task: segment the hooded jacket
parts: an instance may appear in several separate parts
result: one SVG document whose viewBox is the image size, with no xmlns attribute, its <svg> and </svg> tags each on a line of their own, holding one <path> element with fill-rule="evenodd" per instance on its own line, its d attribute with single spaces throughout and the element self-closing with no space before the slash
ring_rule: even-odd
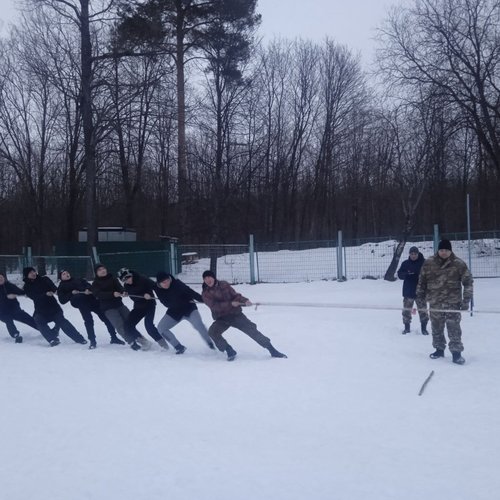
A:
<svg viewBox="0 0 500 500">
<path fill-rule="evenodd" d="M 403 297 L 410 298 L 416 298 L 416 292 L 420 271 L 425 261 L 423 254 L 420 251 L 416 260 L 409 258 L 402 263 L 400 268 L 397 273 L 399 279 L 404 280 L 402 292 Z"/>
<path fill-rule="evenodd" d="M 24 280 L 25 284 L 23 288 L 26 294 L 34 303 L 34 313 L 42 316 L 48 322 L 58 313 L 63 312 L 55 296 L 48 296 L 46 292 L 57 292 L 57 288 L 50 278 L 46 276 L 41 276 L 37 275 L 35 279 L 31 280 L 27 276 Z"/>
<path fill-rule="evenodd" d="M 150 307 L 155 307 L 155 300 L 149 300 L 142 297 L 146 294 L 148 294 L 155 298 L 156 283 L 153 280 L 134 271 L 131 271 L 132 277 L 132 284 L 124 283 L 124 290 L 130 295 L 138 296 L 129 298 L 134 302 L 134 309 L 144 309 Z"/>
<path fill-rule="evenodd" d="M 113 277 L 113 275 L 108 273 L 105 277 L 98 277 L 96 276 L 91 286 L 91 290 L 94 296 L 98 299 L 100 308 L 103 311 L 120 308 L 123 304 L 122 297 L 114 297 L 114 292 L 124 293 L 124 289 L 117 278 Z"/>
<path fill-rule="evenodd" d="M 174 278 L 171 274 L 166 275 L 171 278 L 171 283 L 168 289 L 161 288 L 156 284 L 155 291 L 160 301 L 167 309 L 167 314 L 177 321 L 180 321 L 183 317 L 188 316 L 198 307 L 192 301 L 203 302 L 202 296 L 180 280 Z"/>
<path fill-rule="evenodd" d="M 10 294 L 21 295 L 25 295 L 24 291 L 12 283 L 8 281 L 5 274 L 1 273 L 5 279 L 5 283 L 0 286 L 0 313 L 11 314 L 21 309 L 19 302 L 17 298 L 13 299 L 6 298 Z"/>
<path fill-rule="evenodd" d="M 68 280 L 61 281 L 57 290 L 59 301 L 63 304 L 70 302 L 72 306 L 76 308 L 87 307 L 93 308 L 96 304 L 97 299 L 92 295 L 88 295 L 84 293 L 73 294 L 74 289 L 79 292 L 83 292 L 86 290 L 91 290 L 91 286 L 89 282 L 82 278 L 73 278 L 73 277 Z"/>
<path fill-rule="evenodd" d="M 205 303 L 211 310 L 213 319 L 217 320 L 229 316 L 236 316 L 242 313 L 242 308 L 239 306 L 235 308 L 232 304 L 233 301 L 243 303 L 249 300 L 235 291 L 228 282 L 215 280 L 214 286 L 210 287 L 204 283 L 202 287 L 202 298 Z"/>
</svg>

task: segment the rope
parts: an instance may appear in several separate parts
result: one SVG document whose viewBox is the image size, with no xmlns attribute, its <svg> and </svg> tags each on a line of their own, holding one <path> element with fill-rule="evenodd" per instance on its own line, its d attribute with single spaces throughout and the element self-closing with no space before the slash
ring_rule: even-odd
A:
<svg viewBox="0 0 500 500">
<path fill-rule="evenodd" d="M 422 308 L 423 309 L 413 308 L 406 308 L 394 306 L 373 305 L 357 304 L 320 303 L 310 302 L 312 303 L 298 302 L 253 302 L 254 307 L 262 306 L 295 307 L 329 308 L 350 309 L 384 310 L 394 310 L 401 311 L 406 310 L 414 314 L 420 311 L 442 313 L 462 313 L 471 312 L 466 310 L 452 309 Z M 483 309 L 479 310 L 475 309 L 472 311 L 476 313 L 495 314 L 500 314 L 500 310 L 490 309 Z"/>
</svg>

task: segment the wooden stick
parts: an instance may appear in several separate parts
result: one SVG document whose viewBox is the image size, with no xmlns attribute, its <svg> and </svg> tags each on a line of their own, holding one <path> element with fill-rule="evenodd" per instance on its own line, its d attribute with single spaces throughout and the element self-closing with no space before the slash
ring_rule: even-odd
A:
<svg viewBox="0 0 500 500">
<path fill-rule="evenodd" d="M 424 391 L 426 386 L 434 374 L 434 370 L 432 370 L 424 382 L 418 394 L 420 396 L 422 395 Z"/>
</svg>

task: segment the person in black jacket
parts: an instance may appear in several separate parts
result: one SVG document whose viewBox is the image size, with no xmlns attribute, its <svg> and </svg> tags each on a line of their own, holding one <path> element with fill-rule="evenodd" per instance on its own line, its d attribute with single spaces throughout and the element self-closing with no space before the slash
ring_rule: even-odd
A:
<svg viewBox="0 0 500 500">
<path fill-rule="evenodd" d="M 58 336 L 47 324 L 53 322 L 69 337 L 75 342 L 81 344 L 87 344 L 87 340 L 79 333 L 69 320 L 65 318 L 61 307 L 55 297 L 57 289 L 51 279 L 46 276 L 40 277 L 33 267 L 27 267 L 23 269 L 24 291 L 29 298 L 33 300 L 34 304 L 34 320 L 37 327 L 41 333 L 51 346 L 57 346 L 60 342 Z"/>
<path fill-rule="evenodd" d="M 182 354 L 186 349 L 178 340 L 170 329 L 183 320 L 188 321 L 198 332 L 210 349 L 215 349 L 214 345 L 202 320 L 195 302 L 203 303 L 201 295 L 189 287 L 180 280 L 175 278 L 170 274 L 163 271 L 157 272 L 157 284 L 155 291 L 161 303 L 168 308 L 158 325 L 158 329 L 163 336 L 174 346 L 177 354 Z"/>
<path fill-rule="evenodd" d="M 403 308 L 402 315 L 404 326 L 403 334 L 410 333 L 411 313 L 414 302 L 416 302 L 421 324 L 421 331 L 422 335 L 428 335 L 427 326 L 429 317 L 426 311 L 426 303 L 416 299 L 416 291 L 421 268 L 425 260 L 423 254 L 419 252 L 418 247 L 412 246 L 409 251 L 409 258 L 402 263 L 397 273 L 398 277 L 403 280 L 403 287 L 402 291 L 403 297 Z"/>
<path fill-rule="evenodd" d="M 129 329 L 135 329 L 139 322 L 144 318 L 144 325 L 148 334 L 164 349 L 168 349 L 168 345 L 165 340 L 160 334 L 154 324 L 154 320 L 156 308 L 156 304 L 154 292 L 155 284 L 152 280 L 146 277 L 126 268 L 121 268 L 118 273 L 118 277 L 123 282 L 125 293 L 130 297 L 134 304 L 133 308 L 125 321 L 125 327 Z"/>
<path fill-rule="evenodd" d="M 38 331 L 33 317 L 23 310 L 21 308 L 17 296 L 25 295 L 25 292 L 15 285 L 7 280 L 6 274 L 0 272 L 0 321 L 5 323 L 9 334 L 15 341 L 15 343 L 22 343 L 23 339 L 14 323 L 16 321 L 23 323 Z"/>
<path fill-rule="evenodd" d="M 124 345 L 125 343 L 116 336 L 116 332 L 113 326 L 105 315 L 100 309 L 97 299 L 92 295 L 90 283 L 82 278 L 75 278 L 71 276 L 70 272 L 66 270 L 61 270 L 59 274 L 60 283 L 57 290 L 58 297 L 61 304 L 69 303 L 80 311 L 87 332 L 87 336 L 90 343 L 89 349 L 96 349 L 96 338 L 92 313 L 96 314 L 105 325 L 111 337 L 110 344 L 119 344 Z"/>
<path fill-rule="evenodd" d="M 151 346 L 150 342 L 145 339 L 136 328 L 129 328 L 126 323 L 130 311 L 123 303 L 122 298 L 126 296 L 125 292 L 118 279 L 108 272 L 106 267 L 102 264 L 98 264 L 94 267 L 96 276 L 91 286 L 91 290 L 93 294 L 99 302 L 99 306 L 115 329 L 125 340 L 133 350 L 148 350 Z"/>
</svg>

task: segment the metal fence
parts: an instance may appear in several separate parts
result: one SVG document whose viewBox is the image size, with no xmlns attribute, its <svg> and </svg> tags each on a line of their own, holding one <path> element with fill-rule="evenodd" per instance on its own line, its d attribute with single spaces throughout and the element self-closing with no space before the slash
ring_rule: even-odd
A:
<svg viewBox="0 0 500 500">
<path fill-rule="evenodd" d="M 180 245 L 175 253 L 165 250 L 136 251 L 100 253 L 96 258 L 102 262 L 114 273 L 121 267 L 127 267 L 152 277 L 160 270 L 171 272 L 187 283 L 194 284 L 202 283 L 202 272 L 211 268 L 216 270 L 218 278 L 233 283 L 249 283 L 254 282 L 273 283 L 302 282 L 322 280 L 335 280 L 340 276 L 346 279 L 383 278 L 392 259 L 397 243 L 396 239 L 381 239 L 354 245 L 350 241 L 341 246 L 334 240 L 263 244 L 217 245 Z M 55 279 L 60 269 L 68 269 L 73 275 L 93 279 L 93 260 L 86 256 L 37 256 L 7 255 L 0 257 L 0 270 L 7 273 L 9 279 L 20 282 L 22 278 L 22 268 L 26 265 L 32 265 L 37 268 L 40 274 L 46 274 Z M 491 233 L 491 237 L 475 238 L 469 242 L 465 239 L 452 239 L 453 252 L 468 264 L 474 277 L 500 277 L 500 234 Z M 408 249 L 416 245 L 426 258 L 434 254 L 434 240 L 428 237 L 414 237 L 407 243 L 400 263 L 408 257 Z"/>
<path fill-rule="evenodd" d="M 189 255 L 190 261 L 183 260 L 180 278 L 187 283 L 201 283 L 203 270 L 211 268 L 211 256 L 217 255 L 217 274 L 219 278 L 234 283 L 247 283 L 252 281 L 250 273 L 250 263 L 253 255 L 256 282 L 270 283 L 301 282 L 324 280 L 334 280 L 338 278 L 339 251 L 342 266 L 341 275 L 347 279 L 379 279 L 383 278 L 391 262 L 398 242 L 394 240 L 382 240 L 377 242 L 369 242 L 354 246 L 349 242 L 340 248 L 335 240 L 321 241 L 256 244 L 254 253 L 251 252 L 248 245 L 218 245 L 180 246 L 180 253 Z M 469 243 L 466 239 L 452 241 L 454 253 L 468 264 L 475 277 L 500 277 L 500 238 L 479 238 L 471 241 L 469 254 Z M 434 254 L 434 242 L 431 236 L 416 238 L 406 244 L 400 263 L 408 257 L 408 251 L 411 246 L 417 246 L 425 258 Z"/>
</svg>

